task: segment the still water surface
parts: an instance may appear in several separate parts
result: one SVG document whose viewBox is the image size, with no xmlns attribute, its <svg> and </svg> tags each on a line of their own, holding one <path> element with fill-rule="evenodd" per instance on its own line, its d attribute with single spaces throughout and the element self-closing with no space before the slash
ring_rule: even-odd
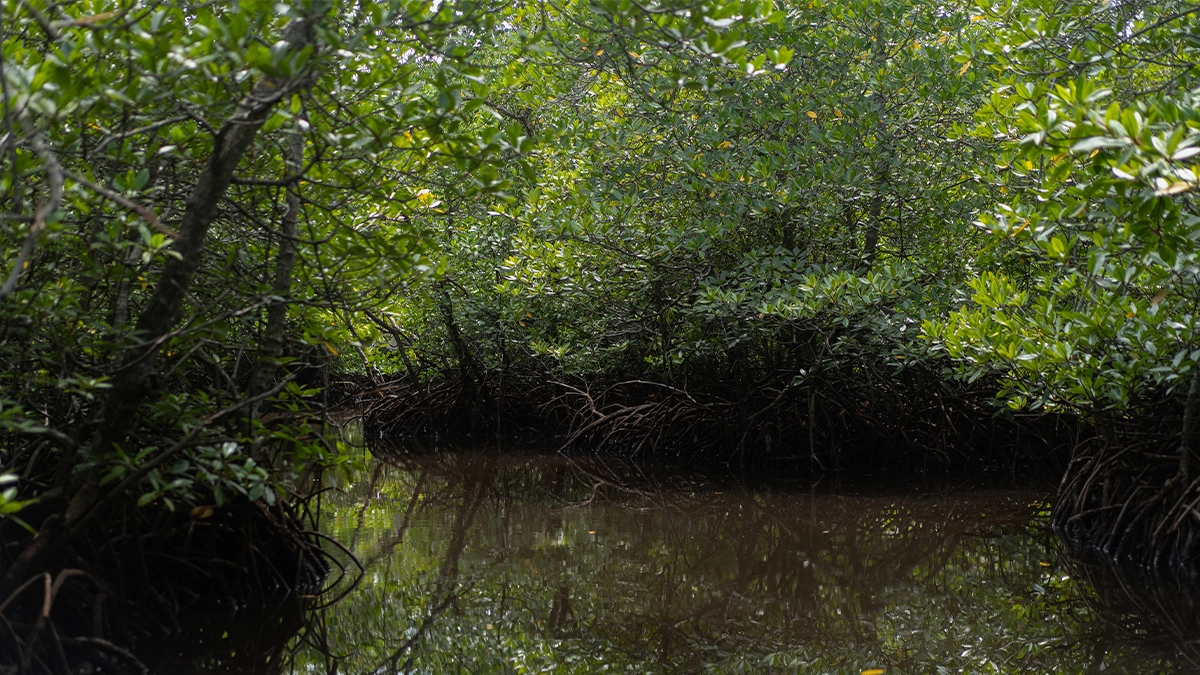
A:
<svg viewBox="0 0 1200 675">
<path fill-rule="evenodd" d="M 848 673 L 1198 673 L 1196 595 L 1176 588 L 1150 590 L 1073 561 L 1046 527 L 1049 491 L 933 486 L 879 488 L 738 481 L 616 461 L 535 455 L 460 452 L 372 461 L 364 472 L 343 474 L 322 497 L 323 529 L 356 555 L 366 572 L 346 577 L 347 596 L 317 613 L 291 665 L 296 672 L 381 673 Z"/>
</svg>

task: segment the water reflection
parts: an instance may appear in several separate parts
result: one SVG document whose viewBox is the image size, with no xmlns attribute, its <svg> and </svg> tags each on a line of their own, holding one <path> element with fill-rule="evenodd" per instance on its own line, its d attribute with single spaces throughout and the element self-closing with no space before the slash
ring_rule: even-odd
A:
<svg viewBox="0 0 1200 675">
<path fill-rule="evenodd" d="M 747 488 L 614 461 L 461 453 L 376 462 L 366 474 L 347 476 L 324 501 L 326 531 L 354 553 L 366 569 L 343 600 L 318 613 L 288 665 L 295 671 L 333 673 L 860 673 L 880 669 L 888 673 L 1164 673 L 1189 671 L 1177 649 L 1195 627 L 1195 613 L 1176 634 L 1143 620 L 1145 607 L 1114 606 L 1119 594 L 1076 578 L 1096 573 L 1069 560 L 1043 525 L 1048 505 L 1040 492 L 798 489 L 781 486 Z"/>
</svg>

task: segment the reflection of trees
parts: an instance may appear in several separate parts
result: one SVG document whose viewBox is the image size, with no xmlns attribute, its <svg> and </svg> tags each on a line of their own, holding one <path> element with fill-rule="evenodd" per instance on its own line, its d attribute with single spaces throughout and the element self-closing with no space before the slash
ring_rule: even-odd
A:
<svg viewBox="0 0 1200 675">
<path fill-rule="evenodd" d="M 460 561 L 476 514 L 492 486 L 492 466 L 484 461 L 481 471 L 477 463 L 465 463 L 469 471 L 449 471 L 430 494 L 423 490 L 430 485 L 430 470 L 420 467 L 401 477 L 412 480 L 403 514 L 392 531 L 378 540 L 373 550 L 363 557 L 365 573 L 353 582 L 357 584 L 380 568 L 403 542 L 419 504 L 423 509 L 442 508 L 453 512 L 453 521 L 448 530 L 449 538 L 431 585 L 426 592 L 426 609 L 413 630 L 404 639 L 396 639 L 394 631 L 376 630 L 371 626 L 352 632 L 362 645 L 370 646 L 375 665 L 360 672 L 377 673 L 408 672 L 412 669 L 417 646 L 443 613 L 454 608 L 463 591 L 460 581 Z M 361 667 L 365 663 L 353 653 L 357 645 L 333 638 L 330 613 L 323 613 L 315 617 L 303 639 L 304 646 L 317 656 L 327 675 L 344 672 L 343 665 L 348 662 Z M 367 513 L 372 502 L 388 499 L 378 488 L 387 465 L 377 464 L 361 496 L 363 501 L 357 512 L 355 525 L 350 534 L 351 545 L 358 543 L 367 523 Z M 353 605 L 355 597 L 346 604 Z"/>
<path fill-rule="evenodd" d="M 518 460 L 452 455 L 398 463 L 348 489 L 344 503 L 333 506 L 333 533 L 369 562 L 362 587 L 324 615 L 317 649 L 298 654 L 298 665 L 323 661 L 325 673 L 377 673 L 381 667 L 417 672 L 507 673 L 516 671 L 597 672 L 602 667 L 651 673 L 734 672 L 853 672 L 880 666 L 895 672 L 977 669 L 990 660 L 1012 673 L 1077 672 L 1118 657 L 1090 651 L 1080 640 L 1090 613 L 1076 603 L 1072 582 L 1053 566 L 1056 546 L 1025 502 L 979 494 L 945 499 L 726 491 L 700 480 L 663 479 L 645 467 L 543 458 Z"/>
</svg>

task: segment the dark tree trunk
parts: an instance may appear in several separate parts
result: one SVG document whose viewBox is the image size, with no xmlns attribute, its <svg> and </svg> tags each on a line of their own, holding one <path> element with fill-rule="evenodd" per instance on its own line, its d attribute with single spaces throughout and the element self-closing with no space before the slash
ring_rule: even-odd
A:
<svg viewBox="0 0 1200 675">
<path fill-rule="evenodd" d="M 209 161 L 200 174 L 187 201 L 173 248 L 149 302 L 141 311 L 135 329 L 140 342 L 114 370 L 113 386 L 101 407 L 98 427 L 89 442 L 91 452 L 100 452 L 124 440 L 136 421 L 138 408 L 155 386 L 158 353 L 169 341 L 182 315 L 189 287 L 202 259 L 208 230 L 217 213 L 218 206 L 233 178 L 233 172 L 279 101 L 308 85 L 312 72 L 304 70 L 286 79 L 262 78 L 217 132 Z M 52 515 L 7 570 L 0 585 L 0 596 L 14 589 L 90 519 L 105 496 L 94 474 L 78 478 L 78 487 L 63 485 L 70 500 L 63 514 Z M 315 46 L 317 15 L 294 20 L 285 28 L 282 37 L 294 51 Z M 78 451 L 67 453 L 64 459 L 70 469 Z M 163 457 L 147 460 L 147 465 L 156 465 Z M 131 486 L 127 480 L 118 485 Z"/>
</svg>

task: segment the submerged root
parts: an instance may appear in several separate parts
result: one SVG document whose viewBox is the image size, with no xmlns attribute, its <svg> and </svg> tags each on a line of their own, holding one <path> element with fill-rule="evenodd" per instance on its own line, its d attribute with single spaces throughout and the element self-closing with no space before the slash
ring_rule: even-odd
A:
<svg viewBox="0 0 1200 675">
<path fill-rule="evenodd" d="M 1081 600 L 1089 606 L 1100 621 L 1093 622 L 1098 633 L 1094 642 L 1112 645 L 1126 642 L 1144 645 L 1150 643 L 1163 652 L 1174 652 L 1181 666 L 1186 663 L 1192 670 L 1200 666 L 1200 588 L 1197 579 L 1168 570 L 1131 569 L 1127 566 L 1115 566 L 1106 561 L 1098 561 L 1086 551 L 1069 557 L 1068 566 L 1072 576 L 1087 582 L 1087 591 L 1080 593 Z"/>
</svg>

